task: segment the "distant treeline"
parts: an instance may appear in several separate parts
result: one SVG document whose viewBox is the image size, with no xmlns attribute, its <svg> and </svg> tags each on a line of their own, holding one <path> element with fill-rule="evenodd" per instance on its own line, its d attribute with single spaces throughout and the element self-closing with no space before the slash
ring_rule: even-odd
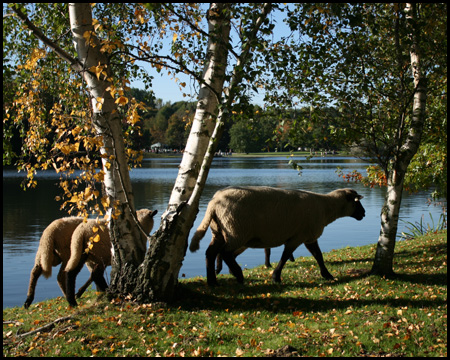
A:
<svg viewBox="0 0 450 360">
<path fill-rule="evenodd" d="M 239 106 L 233 110 L 231 120 L 225 124 L 225 131 L 219 143 L 218 150 L 222 152 L 234 152 L 245 153 L 262 151 L 267 152 L 297 150 L 341 150 L 340 146 L 334 141 L 330 133 L 335 125 L 334 121 L 336 117 L 333 108 L 312 111 L 308 108 L 280 111 L 268 110 L 256 105 L 247 104 Z M 153 92 L 132 88 L 129 95 L 145 105 L 145 109 L 139 110 L 140 120 L 137 124 L 141 130 L 129 132 L 128 144 L 134 150 L 140 150 L 151 151 L 153 145 L 159 143 L 163 149 L 169 149 L 175 151 L 183 151 L 189 134 L 197 103 L 181 101 L 172 103 L 155 98 Z M 13 125 L 3 131 L 12 133 L 4 141 L 3 145 L 11 155 L 3 165 L 14 164 L 24 151 L 20 130 Z M 53 104 L 59 100 L 52 94 L 44 92 L 42 101 L 44 105 L 43 117 L 48 119 L 48 126 L 51 126 L 51 111 Z M 56 132 L 51 132 L 48 136 L 48 152 L 52 147 L 53 141 L 58 136 Z M 85 152 L 84 147 L 81 143 L 78 152 Z M 124 130 L 128 125 L 124 124 Z"/>
<path fill-rule="evenodd" d="M 223 152 L 231 151 L 243 153 L 264 151 L 268 152 L 304 149 L 323 150 L 340 150 L 340 146 L 334 142 L 330 132 L 334 125 L 335 112 L 332 108 L 312 112 L 309 108 L 305 108 L 280 112 L 266 110 L 256 105 L 246 105 L 245 110 L 233 111 L 232 122 L 225 124 L 225 131 L 219 143 L 218 149 Z M 138 89 L 131 89 L 132 95 L 147 106 L 147 110 L 141 113 L 142 124 L 140 124 L 143 136 L 133 138 L 133 148 L 150 150 L 152 144 L 161 143 L 166 149 L 183 150 L 187 140 L 196 108 L 196 102 L 188 102 L 182 101 L 171 103 L 153 97 L 152 93 Z"/>
</svg>

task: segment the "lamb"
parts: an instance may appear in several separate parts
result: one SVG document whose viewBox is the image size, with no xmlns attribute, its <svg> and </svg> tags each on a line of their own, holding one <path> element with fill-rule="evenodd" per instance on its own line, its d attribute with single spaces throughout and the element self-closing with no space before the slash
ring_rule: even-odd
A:
<svg viewBox="0 0 450 360">
<path fill-rule="evenodd" d="M 324 227 L 341 217 L 350 216 L 361 221 L 365 215 L 365 211 L 359 200 L 363 197 L 351 189 L 339 189 L 326 194 L 319 194 L 311 192 L 296 190 L 286 190 L 267 187 L 228 187 L 217 192 L 209 203 L 203 220 L 191 240 L 190 249 L 191 253 L 198 250 L 200 241 L 204 236 L 208 227 L 212 227 L 212 240 L 206 252 L 207 284 L 212 286 L 217 284 L 214 263 L 216 258 L 219 253 L 239 283 L 243 282 L 242 270 L 236 262 L 235 257 L 247 248 L 270 248 L 285 245 L 280 261 L 272 274 L 272 280 L 277 283 L 281 282 L 281 271 L 292 253 L 300 244 L 304 243 L 315 258 L 320 267 L 322 276 L 329 279 L 334 279 L 324 265 L 322 254 L 317 241 L 323 231 Z"/>
<path fill-rule="evenodd" d="M 105 268 L 111 264 L 111 243 L 108 229 L 105 220 L 97 222 L 97 220 L 91 219 L 86 222 L 79 225 L 73 233 L 70 245 L 70 257 L 65 268 L 67 273 L 66 290 L 65 294 L 67 300 L 71 306 L 78 306 L 75 297 L 75 284 L 76 277 L 85 263 L 91 272 L 91 277 L 97 286 L 98 291 L 105 291 L 108 286 L 103 275 Z M 153 227 L 154 222 L 153 217 L 157 214 L 157 210 L 152 211 L 145 209 L 137 210 L 137 216 L 138 220 L 146 234 L 149 234 Z M 94 242 L 92 247 L 86 254 L 85 250 L 88 246 L 89 241 L 98 235 L 99 240 Z M 85 291 L 85 286 L 79 290 L 76 297 L 79 297 L 81 290 Z M 94 232 L 94 225 L 98 230 Z"/>
<path fill-rule="evenodd" d="M 36 284 L 41 274 L 48 278 L 52 275 L 52 266 L 56 266 L 62 263 L 61 267 L 57 276 L 57 282 L 64 295 L 66 295 L 66 278 L 64 271 L 66 265 L 70 257 L 70 242 L 72 234 L 78 225 L 83 222 L 83 217 L 67 217 L 54 220 L 44 231 L 41 237 L 35 259 L 35 264 L 31 272 L 27 298 L 24 304 L 24 308 L 28 308 L 34 300 Z M 92 280 L 91 277 L 85 285 L 87 288 Z"/>
</svg>

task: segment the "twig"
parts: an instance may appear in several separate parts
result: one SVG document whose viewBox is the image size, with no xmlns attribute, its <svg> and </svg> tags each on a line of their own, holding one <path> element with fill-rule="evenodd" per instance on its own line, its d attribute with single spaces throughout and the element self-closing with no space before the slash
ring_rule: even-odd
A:
<svg viewBox="0 0 450 360">
<path fill-rule="evenodd" d="M 48 324 L 31 331 L 22 334 L 18 334 L 17 337 L 21 338 L 42 331 L 48 331 L 52 329 L 57 323 L 66 321 L 72 319 L 72 316 L 66 316 L 68 317 L 63 317 L 59 318 Z"/>
</svg>

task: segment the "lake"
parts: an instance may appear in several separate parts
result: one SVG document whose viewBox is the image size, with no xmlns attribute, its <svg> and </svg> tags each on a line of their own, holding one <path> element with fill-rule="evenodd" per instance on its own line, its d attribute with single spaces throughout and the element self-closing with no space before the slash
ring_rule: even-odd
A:
<svg viewBox="0 0 450 360">
<path fill-rule="evenodd" d="M 232 157 L 215 158 L 201 199 L 199 213 L 193 227 L 192 234 L 200 223 L 210 199 L 217 190 L 232 185 L 264 185 L 290 189 L 300 189 L 322 193 L 326 193 L 337 188 L 352 187 L 364 196 L 362 203 L 366 210 L 366 216 L 360 223 L 352 218 L 340 219 L 326 227 L 318 242 L 323 252 L 345 247 L 376 244 L 380 229 L 380 212 L 386 189 L 377 187 L 372 189 L 365 187 L 361 184 L 347 183 L 337 176 L 335 171 L 337 166 L 344 168 L 344 172 L 363 170 L 366 163 L 359 159 L 340 157 L 293 158 L 304 167 L 301 176 L 289 166 L 287 157 Z M 25 175 L 14 170 L 3 170 L 3 307 L 22 306 L 26 296 L 30 274 L 42 232 L 53 220 L 68 215 L 59 210 L 60 204 L 53 199 L 62 192 L 56 185 L 60 176 L 53 171 L 42 171 L 37 173 L 38 187 L 25 192 L 18 186 Z M 153 232 L 159 227 L 160 217 L 167 205 L 178 170 L 181 157 L 143 159 L 142 168 L 131 170 L 131 176 L 137 209 L 144 208 L 157 209 L 159 213 L 156 217 Z M 442 211 L 439 206 L 427 205 L 428 192 L 411 195 L 405 192 L 402 202 L 400 217 L 403 221 L 414 222 L 419 221 L 423 215 L 425 223 L 430 222 L 429 212 L 437 222 Z M 200 250 L 195 253 L 187 252 L 183 265 L 180 272 L 180 277 L 206 276 L 204 253 L 211 239 L 210 230 L 200 244 Z M 36 288 L 35 302 L 62 295 L 56 281 L 56 275 L 59 269 L 55 266 L 50 279 L 40 278 Z M 236 259 L 243 268 L 251 268 L 264 263 L 264 252 L 260 249 L 248 249 Z M 86 281 L 90 274 L 85 266 L 77 278 L 77 289 Z M 281 256 L 282 246 L 272 250 L 271 262 L 277 262 Z M 294 253 L 295 257 L 310 255 L 304 246 L 300 246 Z M 400 221 L 398 236 L 407 229 L 405 222 Z M 105 278 L 109 281 L 109 267 Z M 225 265 L 224 272 L 228 271 Z"/>
</svg>

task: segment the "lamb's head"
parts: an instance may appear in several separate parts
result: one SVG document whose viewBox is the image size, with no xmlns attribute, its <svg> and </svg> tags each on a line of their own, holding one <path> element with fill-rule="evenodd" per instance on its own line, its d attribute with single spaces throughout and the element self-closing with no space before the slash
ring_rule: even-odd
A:
<svg viewBox="0 0 450 360">
<path fill-rule="evenodd" d="M 345 216 L 349 216 L 354 218 L 357 220 L 362 220 L 365 215 L 365 210 L 360 201 L 364 197 L 358 194 L 355 190 L 347 188 L 343 189 L 336 190 L 338 196 L 345 198 Z"/>
<path fill-rule="evenodd" d="M 145 231 L 147 235 L 149 234 L 153 227 L 154 223 L 153 217 L 157 214 L 157 210 L 142 209 L 137 211 L 137 217 L 139 222 Z"/>
</svg>

